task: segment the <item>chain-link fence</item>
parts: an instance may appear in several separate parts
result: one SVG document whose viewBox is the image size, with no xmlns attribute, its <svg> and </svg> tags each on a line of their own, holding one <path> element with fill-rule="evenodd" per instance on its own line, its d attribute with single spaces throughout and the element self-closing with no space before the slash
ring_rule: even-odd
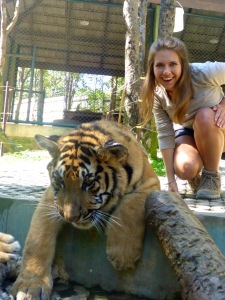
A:
<svg viewBox="0 0 225 300">
<path fill-rule="evenodd" d="M 8 49 L 7 80 L 10 86 L 9 99 L 9 108 L 10 114 L 8 120 L 17 122 L 36 123 L 47 123 L 65 126 L 72 123 L 76 124 L 108 116 L 116 119 L 118 115 L 121 97 L 124 86 L 124 55 L 126 30 L 123 15 L 123 1 L 106 2 L 98 1 L 91 1 L 40 0 L 31 2 L 29 7 L 23 6 L 18 20 L 8 39 Z M 187 44 L 190 54 L 190 60 L 199 62 L 209 60 L 225 61 L 225 53 L 224 49 L 225 43 L 224 33 L 225 27 L 225 18 L 223 14 L 186 9 L 184 18 L 185 30 L 174 34 Z M 149 5 L 147 19 L 147 49 L 153 39 L 153 35 L 155 12 L 155 5 Z M 8 9 L 9 16 L 13 18 L 13 10 Z"/>
<path fill-rule="evenodd" d="M 174 34 L 176 36 L 182 40 L 187 44 L 189 53 L 189 58 L 191 62 L 219 61 L 225 61 L 225 53 L 224 49 L 225 43 L 225 13 L 215 13 L 207 11 L 191 10 L 186 10 L 184 17 L 185 30 Z"/>
<path fill-rule="evenodd" d="M 22 12 L 9 38 L 8 61 L 8 80 L 11 88 L 9 101 L 10 113 L 9 120 L 19 122 L 52 123 L 56 124 L 77 123 L 98 119 L 105 115 L 115 118 L 118 114 L 120 101 L 124 83 L 124 59 L 125 27 L 122 12 L 122 3 L 104 3 L 100 1 L 89 2 L 85 1 L 65 1 L 61 0 L 47 1 L 33 1 L 33 5 L 28 8 L 22 7 Z"/>
</svg>

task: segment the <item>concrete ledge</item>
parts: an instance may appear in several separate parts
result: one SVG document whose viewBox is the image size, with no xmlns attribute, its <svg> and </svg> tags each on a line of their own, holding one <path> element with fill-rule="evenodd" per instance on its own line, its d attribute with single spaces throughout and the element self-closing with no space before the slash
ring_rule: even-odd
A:
<svg viewBox="0 0 225 300">
<path fill-rule="evenodd" d="M 5 132 L 7 136 L 12 137 L 22 137 L 33 138 L 35 134 L 40 134 L 45 136 L 54 135 L 60 135 L 67 134 L 73 130 L 74 130 L 74 128 L 71 123 L 71 127 L 65 127 L 46 125 L 40 125 L 26 124 L 18 123 L 18 124 L 7 122 L 6 126 L 6 130 Z"/>
<path fill-rule="evenodd" d="M 57 254 L 63 258 L 70 279 L 89 288 L 99 286 L 106 291 L 117 291 L 157 300 L 165 299 L 170 300 L 181 299 L 177 282 L 174 272 L 170 266 L 169 262 L 153 229 L 148 226 L 145 239 L 143 255 L 135 271 L 125 272 L 121 272 L 115 271 L 107 259 L 105 250 L 106 244 L 106 240 L 104 235 L 99 235 L 95 230 L 85 231 L 77 230 L 68 224 L 66 224 L 58 239 Z M 30 223 L 37 201 L 23 200 L 18 200 L 7 198 L 0 198 L 0 231 L 12 234 L 19 240 L 23 248 Z M 198 216 L 208 231 L 223 254 L 225 254 L 224 231 L 225 233 L 225 219 L 222 217 L 198 212 Z"/>
</svg>

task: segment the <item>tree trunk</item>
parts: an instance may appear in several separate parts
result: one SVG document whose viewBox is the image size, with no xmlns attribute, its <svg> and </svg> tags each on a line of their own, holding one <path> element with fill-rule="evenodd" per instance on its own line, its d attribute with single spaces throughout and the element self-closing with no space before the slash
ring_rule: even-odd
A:
<svg viewBox="0 0 225 300">
<path fill-rule="evenodd" d="M 18 18 L 19 8 L 20 4 L 20 0 L 16 0 L 15 7 L 14 15 L 12 20 L 10 24 L 8 26 L 8 19 L 6 7 L 6 0 L 1 0 L 0 3 L 1 20 L 0 39 L 0 114 L 3 110 L 4 100 L 4 94 L 3 87 L 5 83 L 5 72 L 6 74 L 5 65 L 6 56 L 7 44 L 7 38 L 9 34 L 13 28 Z M 0 128 L 0 141 L 5 142 L 9 141 L 8 140 L 8 139 L 3 131 Z M 8 145 L 9 150 L 13 150 L 14 148 L 9 142 Z M 1 117 L 0 119 L 0 125 L 1 123 Z"/>
<path fill-rule="evenodd" d="M 138 122 L 138 101 L 140 89 L 140 67 L 139 46 L 140 34 L 139 30 L 138 15 L 138 0 L 124 0 L 123 13 L 125 20 L 127 28 L 125 46 L 125 87 L 126 91 L 125 98 L 125 111 L 128 118 L 128 123 L 132 128 L 136 126 Z"/>
<path fill-rule="evenodd" d="M 170 192 L 155 191 L 148 196 L 146 203 L 146 215 L 148 223 L 156 228 L 156 230 L 165 252 L 175 270 L 180 287 L 183 299 L 192 300 L 220 300 L 225 299 L 225 258 L 215 244 L 200 221 L 198 220 L 183 200 L 178 194 Z"/>
<path fill-rule="evenodd" d="M 22 66 L 20 75 L 19 80 L 19 86 L 20 90 L 18 94 L 18 101 L 15 112 L 15 117 L 14 117 L 18 122 L 19 118 L 19 115 L 22 102 L 23 96 L 23 90 L 22 92 L 24 85 L 25 82 L 24 77 L 24 66 L 23 68 Z"/>
<path fill-rule="evenodd" d="M 174 24 L 175 18 L 175 11 L 176 1 L 174 0 L 161 0 L 160 11 L 160 15 L 158 33 L 158 38 L 162 38 L 173 35 Z M 151 131 L 150 135 L 151 141 L 150 154 L 152 158 L 157 158 L 158 139 L 157 136 L 154 118 L 154 116 L 151 122 Z"/>
<path fill-rule="evenodd" d="M 2 0 L 1 3 L 1 25 L 0 44 L 0 112 L 4 111 L 3 110 L 4 102 L 4 84 L 5 80 L 4 71 L 6 55 L 6 46 L 7 36 L 6 32 L 7 22 L 6 0 Z M 0 121 L 1 123 L 1 118 Z"/>
<path fill-rule="evenodd" d="M 27 79 L 31 72 L 31 70 L 28 70 L 23 67 L 20 68 L 21 72 L 19 72 L 19 90 L 20 88 L 18 95 L 18 101 L 15 112 L 15 117 L 14 117 L 18 122 L 19 118 L 21 105 L 22 105 L 23 95 L 24 92 L 23 91 L 25 83 Z"/>
<path fill-rule="evenodd" d="M 114 120 L 114 114 L 116 106 L 116 101 L 117 85 L 117 78 L 116 76 L 112 76 L 111 79 L 111 96 L 109 110 L 108 114 L 106 115 L 106 119 L 109 120 Z"/>
<path fill-rule="evenodd" d="M 173 34 L 174 25 L 175 17 L 175 13 L 176 1 L 174 0 L 161 0 L 160 12 L 160 16 L 158 33 L 158 37 L 161 38 L 162 38 L 174 35 Z"/>
<path fill-rule="evenodd" d="M 147 9 L 147 0 L 139 0 L 138 7 L 139 22 L 140 38 L 139 46 L 140 48 L 140 70 L 141 76 L 145 76 L 145 72 L 146 54 L 146 27 Z"/>
<path fill-rule="evenodd" d="M 72 106 L 73 102 L 73 98 L 78 86 L 79 76 L 79 74 L 78 73 L 74 73 L 66 72 L 65 77 L 65 87 L 66 92 L 65 97 L 65 110 L 70 110 Z"/>
<path fill-rule="evenodd" d="M 6 59 L 7 41 L 7 37 L 14 27 L 18 18 L 19 8 L 20 4 L 20 0 L 16 0 L 15 7 L 14 15 L 12 20 L 10 24 L 8 24 L 8 19 L 6 5 L 6 0 L 2 0 L 0 1 L 1 15 L 1 20 L 0 41 L 0 87 L 1 85 L 0 92 L 0 112 L 2 112 L 4 100 L 3 85 L 4 87 L 5 78 L 4 73 L 5 75 L 5 63 Z"/>
</svg>

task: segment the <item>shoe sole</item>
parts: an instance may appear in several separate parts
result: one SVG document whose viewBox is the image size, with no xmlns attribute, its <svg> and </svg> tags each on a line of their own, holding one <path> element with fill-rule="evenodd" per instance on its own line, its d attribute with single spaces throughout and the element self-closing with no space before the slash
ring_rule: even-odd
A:
<svg viewBox="0 0 225 300">
<path fill-rule="evenodd" d="M 215 196 L 209 197 L 211 196 L 203 196 L 199 195 L 201 196 L 196 195 L 196 199 L 201 200 L 216 200 L 221 199 L 221 195 Z"/>
</svg>

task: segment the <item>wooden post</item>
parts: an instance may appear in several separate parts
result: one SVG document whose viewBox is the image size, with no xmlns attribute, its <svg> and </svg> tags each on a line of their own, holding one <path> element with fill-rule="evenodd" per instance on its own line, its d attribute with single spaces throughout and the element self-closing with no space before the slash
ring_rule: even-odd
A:
<svg viewBox="0 0 225 300">
<path fill-rule="evenodd" d="M 146 204 L 146 212 L 147 222 L 155 227 L 159 238 L 166 254 L 175 270 L 183 299 L 190 300 L 225 300 L 225 258 L 220 251 L 204 227 L 201 223 L 188 207 L 182 198 L 177 193 L 158 191 L 154 191 L 147 197 Z"/>
</svg>

